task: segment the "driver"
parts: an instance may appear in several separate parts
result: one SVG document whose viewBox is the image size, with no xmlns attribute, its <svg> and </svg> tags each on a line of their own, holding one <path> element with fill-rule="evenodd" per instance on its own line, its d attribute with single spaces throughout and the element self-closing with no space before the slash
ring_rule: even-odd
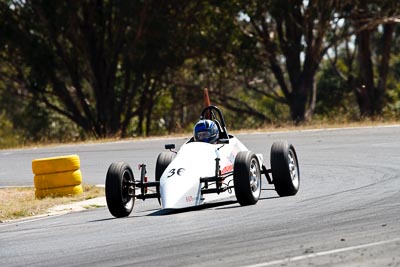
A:
<svg viewBox="0 0 400 267">
<path fill-rule="evenodd" d="M 219 136 L 219 132 L 218 127 L 214 121 L 205 119 L 203 119 L 196 123 L 196 124 L 194 128 L 194 140 L 196 141 L 209 143 L 213 144 L 214 143 L 218 140 Z"/>
</svg>

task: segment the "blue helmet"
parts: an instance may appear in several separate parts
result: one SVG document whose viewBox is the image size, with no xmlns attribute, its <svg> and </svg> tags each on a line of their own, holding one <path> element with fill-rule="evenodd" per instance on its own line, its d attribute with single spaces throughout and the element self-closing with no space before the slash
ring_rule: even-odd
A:
<svg viewBox="0 0 400 267">
<path fill-rule="evenodd" d="M 218 127 L 214 121 L 210 120 L 199 120 L 201 121 L 197 122 L 194 128 L 194 140 L 197 141 L 205 142 L 210 143 L 214 143 L 219 137 L 219 132 Z"/>
</svg>

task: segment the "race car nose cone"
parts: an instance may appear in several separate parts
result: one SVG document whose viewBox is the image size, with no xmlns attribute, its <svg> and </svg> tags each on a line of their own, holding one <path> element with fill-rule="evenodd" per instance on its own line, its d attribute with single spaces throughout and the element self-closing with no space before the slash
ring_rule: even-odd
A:
<svg viewBox="0 0 400 267">
<path fill-rule="evenodd" d="M 163 209 L 176 209 L 194 206 L 199 204 L 200 198 L 200 190 L 199 179 L 189 179 L 190 174 L 186 173 L 185 175 L 178 176 L 165 179 L 163 181 L 160 185 L 161 200 Z"/>
<path fill-rule="evenodd" d="M 215 156 L 216 158 L 215 146 L 201 142 L 194 142 L 188 144 L 181 148 L 176 157 L 165 170 L 160 180 L 160 190 L 162 206 L 163 209 L 176 209 L 190 207 L 201 204 L 201 192 L 200 177 L 208 177 L 215 174 Z"/>
</svg>

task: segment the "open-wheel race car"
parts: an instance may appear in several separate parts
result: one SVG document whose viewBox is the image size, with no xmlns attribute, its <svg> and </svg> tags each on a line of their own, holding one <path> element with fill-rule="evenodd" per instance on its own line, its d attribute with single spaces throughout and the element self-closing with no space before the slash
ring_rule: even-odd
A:
<svg viewBox="0 0 400 267">
<path fill-rule="evenodd" d="M 262 174 L 266 177 L 267 182 L 274 185 L 275 189 L 279 196 L 289 196 L 294 195 L 299 191 L 300 173 L 296 152 L 293 146 L 285 141 L 274 142 L 271 148 L 270 161 L 271 166 L 269 170 L 263 163 L 263 156 L 250 151 L 235 136 L 228 134 L 222 112 L 216 106 L 208 106 L 201 113 L 200 121 L 213 126 L 216 133 L 214 142 L 205 142 L 201 137 L 211 138 L 215 131 L 203 131 L 195 132 L 193 137 L 186 141 L 177 152 L 174 144 L 165 144 L 166 151 L 159 154 L 157 159 L 155 171 L 155 181 L 148 181 L 146 174 L 146 164 L 139 164 L 141 172 L 139 180 L 135 180 L 133 172 L 130 166 L 123 162 L 111 164 L 106 175 L 105 189 L 107 205 L 111 214 L 116 217 L 125 217 L 130 215 L 136 199 L 142 199 L 157 198 L 161 205 L 162 209 L 179 209 L 197 206 L 214 201 L 235 197 L 241 206 L 256 204 L 261 194 Z"/>
</svg>

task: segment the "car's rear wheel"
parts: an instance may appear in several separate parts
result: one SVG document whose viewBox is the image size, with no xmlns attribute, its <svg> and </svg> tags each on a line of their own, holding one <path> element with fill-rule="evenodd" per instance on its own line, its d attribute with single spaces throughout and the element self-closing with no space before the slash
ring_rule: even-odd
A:
<svg viewBox="0 0 400 267">
<path fill-rule="evenodd" d="M 290 196 L 294 195 L 298 192 L 300 184 L 300 173 L 298 161 L 296 152 L 293 146 L 285 141 L 279 141 L 274 143 L 271 148 L 271 157 L 270 155 L 272 173 L 273 181 L 276 190 L 279 196 Z"/>
<path fill-rule="evenodd" d="M 132 171 L 129 165 L 125 163 L 121 162 L 122 163 L 112 163 L 109 168 L 106 177 L 105 187 L 106 199 L 107 205 L 110 212 L 113 216 L 118 218 L 123 217 L 129 216 L 133 208 L 135 199 L 135 195 L 134 176 Z"/>
<path fill-rule="evenodd" d="M 161 153 L 160 153 L 157 159 L 155 171 L 155 179 L 156 181 L 160 181 L 162 175 L 165 170 L 175 157 L 176 155 L 176 153 L 172 152 L 163 152 Z M 158 200 L 161 205 L 160 190 L 158 185 L 156 188 L 158 196 Z"/>
<path fill-rule="evenodd" d="M 256 155 L 250 151 L 242 151 L 237 154 L 235 159 L 233 176 L 234 180 L 234 186 L 236 197 L 240 205 L 244 206 L 247 205 L 252 205 L 256 204 L 260 196 L 261 192 L 261 178 L 260 167 L 258 159 Z"/>
</svg>

